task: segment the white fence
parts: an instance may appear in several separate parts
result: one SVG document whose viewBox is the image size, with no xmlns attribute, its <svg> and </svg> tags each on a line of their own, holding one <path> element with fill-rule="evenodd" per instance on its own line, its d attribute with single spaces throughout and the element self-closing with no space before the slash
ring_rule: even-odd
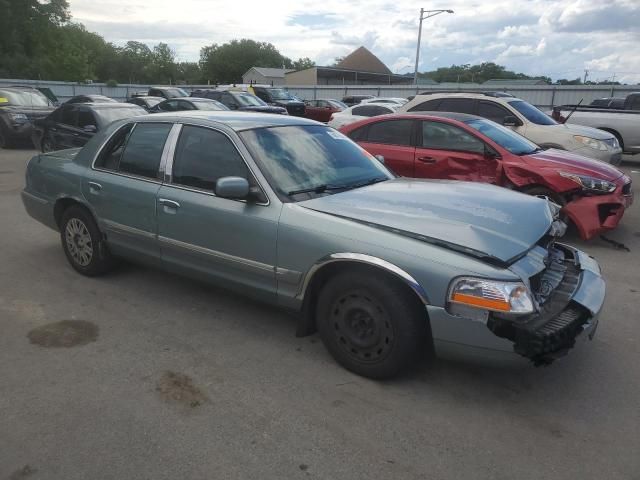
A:
<svg viewBox="0 0 640 480">
<path fill-rule="evenodd" d="M 556 105 L 578 103 L 582 98 L 585 105 L 597 98 L 617 96 L 623 97 L 632 92 L 640 90 L 640 86 L 609 86 L 599 85 L 555 86 L 551 85 L 539 86 L 506 85 L 485 87 L 477 85 L 468 86 L 463 84 L 453 87 L 448 83 L 446 87 L 435 85 L 418 86 L 412 85 L 398 86 L 290 86 L 286 87 L 291 93 L 305 100 L 334 98 L 339 99 L 347 95 L 364 94 L 392 97 L 406 97 L 421 92 L 436 91 L 459 92 L 478 92 L 501 91 L 510 93 L 543 109 L 548 109 Z M 82 84 L 68 82 L 10 79 L 0 79 L 0 86 L 25 85 L 50 88 L 60 101 L 64 101 L 75 95 L 84 94 L 102 94 L 118 100 L 124 100 L 130 97 L 132 93 L 149 90 L 150 85 L 124 84 L 111 88 L 102 83 Z M 211 85 L 180 85 L 180 87 L 188 91 L 198 88 L 211 88 Z"/>
</svg>

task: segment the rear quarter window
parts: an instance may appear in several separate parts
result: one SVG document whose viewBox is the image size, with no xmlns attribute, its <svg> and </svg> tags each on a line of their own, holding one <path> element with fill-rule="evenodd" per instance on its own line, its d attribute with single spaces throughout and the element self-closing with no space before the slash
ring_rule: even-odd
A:
<svg viewBox="0 0 640 480">
<path fill-rule="evenodd" d="M 438 110 L 438 107 L 442 99 L 435 99 L 431 100 L 425 101 L 414 106 L 409 109 L 410 112 L 417 111 L 434 111 Z"/>
</svg>

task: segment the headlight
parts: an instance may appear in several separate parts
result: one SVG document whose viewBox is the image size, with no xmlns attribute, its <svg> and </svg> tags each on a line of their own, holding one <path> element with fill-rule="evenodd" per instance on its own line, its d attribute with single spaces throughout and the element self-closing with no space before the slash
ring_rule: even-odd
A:
<svg viewBox="0 0 640 480">
<path fill-rule="evenodd" d="M 528 314 L 534 311 L 533 301 L 525 285 L 521 282 L 505 282 L 469 277 L 463 277 L 456 280 L 450 287 L 448 298 L 449 302 L 490 311 L 518 314 Z"/>
<path fill-rule="evenodd" d="M 28 117 L 24 114 L 20 113 L 9 113 L 9 117 L 12 121 L 16 122 L 23 123 L 28 121 Z"/>
<path fill-rule="evenodd" d="M 584 145 L 596 150 L 605 151 L 607 150 L 607 144 L 599 140 L 590 137 L 575 135 L 574 138 L 575 140 Z"/>
<path fill-rule="evenodd" d="M 616 188 L 616 184 L 605 180 L 603 180 L 588 176 L 574 174 L 566 172 L 559 172 L 562 177 L 569 179 L 575 182 L 585 190 L 597 193 L 612 193 Z"/>
</svg>

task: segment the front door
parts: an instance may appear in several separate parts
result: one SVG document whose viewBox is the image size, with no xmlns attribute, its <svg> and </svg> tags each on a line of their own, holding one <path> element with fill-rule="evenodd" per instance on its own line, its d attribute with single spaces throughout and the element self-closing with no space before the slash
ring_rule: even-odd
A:
<svg viewBox="0 0 640 480">
<path fill-rule="evenodd" d="M 483 141 L 457 126 L 442 122 L 432 121 L 421 121 L 418 138 L 418 146 L 415 152 L 415 177 L 422 178 L 447 179 L 493 183 L 497 183 L 499 168 L 498 160 L 494 157 L 486 154 L 486 147 Z"/>
<path fill-rule="evenodd" d="M 167 137 L 173 125 L 169 123 L 150 123 L 126 124 L 114 134 L 99 154 L 93 168 L 83 181 L 83 193 L 90 203 L 98 219 L 101 229 L 106 235 L 108 244 L 113 253 L 133 257 L 141 261 L 157 259 L 160 255 L 157 242 L 156 197 L 161 184 L 159 169 Z"/>
<path fill-rule="evenodd" d="M 360 145 L 366 150 L 373 155 L 384 157 L 384 164 L 399 176 L 414 177 L 414 167 L 415 147 L 412 140 L 415 121 L 410 119 L 403 119 L 401 120 L 389 120 L 376 122 L 369 125 L 365 139 L 359 141 Z"/>
<path fill-rule="evenodd" d="M 255 181 L 239 151 L 226 133 L 210 128 L 184 125 L 180 133 L 173 159 L 168 161 L 167 169 L 171 171 L 171 178 L 159 190 L 157 196 L 158 234 L 163 262 L 167 268 L 191 274 L 199 273 L 201 277 L 225 287 L 234 288 L 264 299 L 273 300 L 276 293 L 275 273 L 277 230 L 280 207 L 251 200 L 244 201 L 221 198 L 214 195 L 215 184 L 218 178 L 233 176 L 246 178 L 255 186 Z"/>
</svg>

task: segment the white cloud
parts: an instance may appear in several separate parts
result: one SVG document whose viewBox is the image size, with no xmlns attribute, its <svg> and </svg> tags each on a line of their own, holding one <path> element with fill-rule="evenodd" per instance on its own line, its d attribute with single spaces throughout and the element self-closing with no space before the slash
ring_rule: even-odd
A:
<svg viewBox="0 0 640 480">
<path fill-rule="evenodd" d="M 118 0 L 69 0 L 74 19 L 85 23 L 89 29 L 104 35 L 107 40 L 122 44 L 128 40 L 139 40 L 152 45 L 161 41 L 171 44 L 182 60 L 196 60 L 202 46 L 242 37 L 271 42 L 285 55 L 295 58 L 308 56 L 320 64 L 331 63 L 335 57 L 343 56 L 362 44 L 368 47 L 394 71 L 414 62 L 419 10 L 414 0 L 283 0 L 275 2 L 231 2 L 226 0 Z M 444 4 L 433 3 L 431 8 L 452 8 L 456 13 L 438 15 L 424 21 L 420 70 L 428 70 L 458 64 L 498 61 L 511 70 L 557 78 L 576 78 L 586 68 L 594 70 L 592 78 L 611 76 L 614 72 L 623 81 L 640 81 L 640 2 L 636 0 L 553 0 L 495 0 L 491 2 L 472 0 L 449 0 Z"/>
</svg>

